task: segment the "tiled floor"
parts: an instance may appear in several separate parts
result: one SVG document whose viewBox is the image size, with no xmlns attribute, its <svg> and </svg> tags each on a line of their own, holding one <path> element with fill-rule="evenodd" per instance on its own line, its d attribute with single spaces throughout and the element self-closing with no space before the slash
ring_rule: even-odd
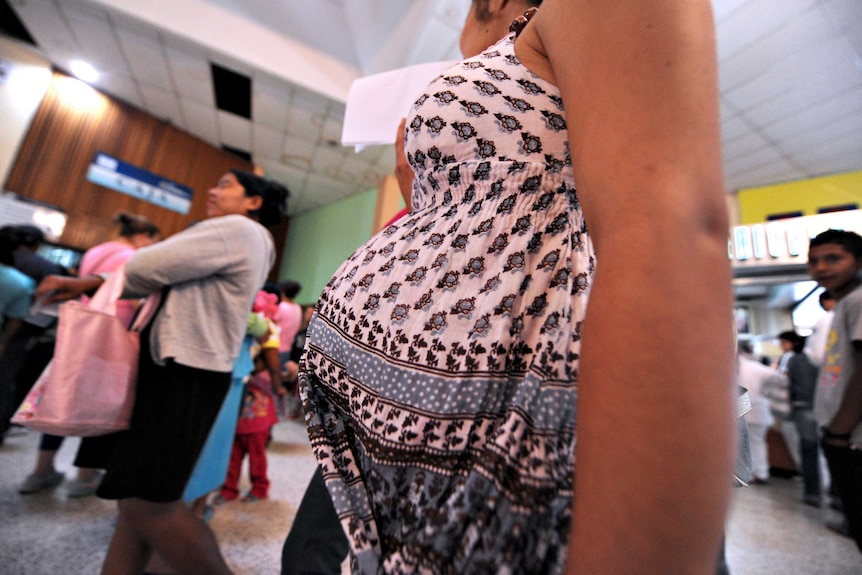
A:
<svg viewBox="0 0 862 575">
<path fill-rule="evenodd" d="M 0 449 L 0 575 L 88 575 L 98 573 L 112 532 L 113 504 L 93 498 L 67 499 L 63 485 L 49 492 L 26 496 L 18 495 L 16 487 L 29 471 L 34 459 L 38 443 L 38 433 L 8 437 Z M 727 530 L 727 558 L 733 575 L 862 575 L 862 557 L 851 540 L 832 533 L 823 526 L 823 521 L 834 516 L 832 510 L 807 507 L 800 502 L 801 486 L 798 479 L 773 478 L 769 485 L 737 489 Z M 228 563 L 237 575 L 274 575 L 278 573 L 281 547 L 314 466 L 304 429 L 300 421 L 278 423 L 269 451 L 270 477 L 273 483 L 270 500 L 248 504 L 233 502 L 219 508 L 211 523 Z M 78 440 L 68 440 L 58 455 L 58 468 L 72 477 L 71 463 Z"/>
</svg>

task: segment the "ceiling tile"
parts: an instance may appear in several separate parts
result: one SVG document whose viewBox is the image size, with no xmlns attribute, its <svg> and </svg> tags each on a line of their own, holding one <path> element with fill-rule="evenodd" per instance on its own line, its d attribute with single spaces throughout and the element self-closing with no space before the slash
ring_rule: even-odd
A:
<svg viewBox="0 0 862 575">
<path fill-rule="evenodd" d="M 720 59 L 720 82 L 722 93 L 758 77 L 797 53 L 808 50 L 834 37 L 834 29 L 821 12 L 815 9 L 809 9 L 803 14 L 769 33 L 762 36 L 730 56 Z M 735 38 L 736 30 L 731 27 L 731 32 Z"/>
<path fill-rule="evenodd" d="M 212 106 L 208 106 L 192 100 L 180 99 L 180 105 L 185 125 L 190 126 L 194 126 L 194 133 L 204 140 L 217 147 L 221 147 L 217 122 L 216 111 Z M 185 130 L 189 130 L 188 126 Z"/>
<path fill-rule="evenodd" d="M 308 139 L 294 137 L 288 134 L 284 139 L 281 159 L 282 163 L 298 168 L 308 169 L 310 167 L 316 143 Z"/>
<path fill-rule="evenodd" d="M 303 107 L 299 107 L 294 104 L 291 109 L 287 122 L 286 131 L 289 137 L 307 140 L 312 146 L 321 140 L 321 129 L 324 116 L 318 112 L 311 111 Z"/>
<path fill-rule="evenodd" d="M 230 113 L 218 110 L 217 113 L 217 122 L 221 143 L 241 150 L 250 151 L 251 147 L 251 122 L 246 119 Z"/>
<path fill-rule="evenodd" d="M 764 133 L 773 141 L 781 141 L 786 138 L 803 137 L 807 134 L 817 130 L 823 126 L 850 116 L 862 113 L 862 87 L 857 87 L 789 117 L 762 127 Z"/>
<path fill-rule="evenodd" d="M 726 191 L 731 192 L 743 188 L 755 187 L 807 178 L 808 174 L 797 167 L 782 161 L 776 161 L 742 171 L 733 171 L 725 176 Z"/>
<path fill-rule="evenodd" d="M 734 11 L 740 9 L 743 5 L 752 0 L 716 0 L 712 2 L 714 14 L 716 22 L 720 24 L 723 20 L 732 15 Z"/>
<path fill-rule="evenodd" d="M 130 77 L 117 74 L 104 74 L 97 80 L 96 84 L 99 89 L 121 100 L 138 108 L 144 108 L 144 103 L 137 85 Z"/>
<path fill-rule="evenodd" d="M 328 144 L 333 143 L 340 146 L 341 136 L 343 129 L 343 116 L 341 117 L 327 115 L 323 120 L 321 128 L 321 137 L 322 141 Z"/>
<path fill-rule="evenodd" d="M 767 125 L 793 117 L 842 93 L 850 91 L 862 85 L 862 70 L 847 61 L 835 61 L 834 65 L 828 65 L 819 73 L 813 76 L 807 82 L 797 82 L 792 89 L 766 101 L 746 111 L 745 115 L 755 125 Z"/>
<path fill-rule="evenodd" d="M 778 63 L 751 80 L 731 90 L 725 91 L 721 94 L 739 110 L 743 112 L 747 109 L 792 90 L 797 82 L 802 78 L 810 78 L 816 75 L 830 59 L 839 56 L 846 58 L 847 43 L 840 39 L 833 39 L 816 45 L 795 54 L 793 58 L 787 58 Z"/>
<path fill-rule="evenodd" d="M 37 44 L 52 57 L 54 52 L 71 53 L 78 49 L 77 42 L 68 25 L 65 17 L 54 2 L 47 0 L 31 0 L 24 3 L 13 3 L 12 7 L 22 21 Z"/>
<path fill-rule="evenodd" d="M 145 84 L 139 84 L 139 88 L 142 96 L 142 100 L 152 115 L 156 117 L 178 125 L 182 123 L 183 119 L 177 98 L 171 91 L 164 90 L 159 87 Z"/>
<path fill-rule="evenodd" d="M 341 179 L 341 167 L 344 160 L 343 148 L 339 147 L 334 147 L 324 144 L 315 148 L 312 158 L 311 166 L 315 173 L 321 174 L 334 179 Z"/>
<path fill-rule="evenodd" d="M 750 132 L 752 126 L 743 118 L 733 112 L 728 112 L 722 116 L 723 120 L 721 126 L 721 133 L 723 142 L 729 142 L 744 136 Z"/>
<path fill-rule="evenodd" d="M 796 156 L 803 156 L 809 153 L 815 148 L 820 150 L 836 148 L 833 142 L 844 140 L 855 134 L 862 134 L 862 114 L 849 114 L 830 123 L 821 125 L 817 131 L 812 131 L 795 138 L 784 138 L 778 145 L 782 152 Z M 857 156 L 858 164 L 862 165 L 862 153 Z"/>
<path fill-rule="evenodd" d="M 214 106 L 214 95 L 209 62 L 198 54 L 190 54 L 172 47 L 165 47 L 165 53 L 169 66 L 169 72 L 172 80 L 171 84 L 176 88 L 178 94 L 183 98 L 193 100 L 209 106 Z"/>
<path fill-rule="evenodd" d="M 161 44 L 152 38 L 136 32 L 128 31 L 120 37 L 121 44 L 134 76 L 142 81 L 165 90 L 174 91 L 168 71 L 168 65 L 163 53 Z"/>
<path fill-rule="evenodd" d="M 818 0 L 759 0 L 755 2 L 749 2 L 730 13 L 717 27 L 717 38 L 719 61 L 722 61 L 764 36 L 799 17 L 800 13 L 807 11 L 816 4 Z"/>
<path fill-rule="evenodd" d="M 282 85 L 278 85 L 266 79 L 254 78 L 252 86 L 252 117 L 255 123 L 267 126 L 277 130 L 284 130 L 287 123 L 287 118 L 291 100 L 292 91 Z"/>
<path fill-rule="evenodd" d="M 275 161 L 280 161 L 284 132 L 256 121 L 252 125 L 252 144 L 251 148 L 256 164 L 260 157 L 264 157 L 269 158 Z"/>
<path fill-rule="evenodd" d="M 856 129 L 850 130 L 841 135 L 837 134 L 830 140 L 811 146 L 807 149 L 798 153 L 799 163 L 812 173 L 825 174 L 835 171 L 862 170 L 862 131 L 857 124 Z"/>
<path fill-rule="evenodd" d="M 735 139 L 724 141 L 722 145 L 723 154 L 723 158 L 726 163 L 731 163 L 736 159 L 745 156 L 749 156 L 764 148 L 770 147 L 771 143 L 758 133 L 750 131 Z"/>
<path fill-rule="evenodd" d="M 130 76 L 131 72 L 124 58 L 112 26 L 103 12 L 98 18 L 92 14 L 64 5 L 63 12 L 69 25 L 73 32 L 82 51 L 83 59 L 89 63 L 101 73 L 110 73 Z"/>
<path fill-rule="evenodd" d="M 733 171 L 746 171 L 766 165 L 773 164 L 777 164 L 786 161 L 775 148 L 768 146 L 765 146 L 753 149 L 747 154 L 741 155 L 726 161 L 725 164 Z"/>
</svg>

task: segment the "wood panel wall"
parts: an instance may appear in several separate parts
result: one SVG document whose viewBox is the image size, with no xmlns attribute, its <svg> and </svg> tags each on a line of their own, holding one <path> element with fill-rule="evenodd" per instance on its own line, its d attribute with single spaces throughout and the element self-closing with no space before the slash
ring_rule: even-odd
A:
<svg viewBox="0 0 862 575">
<path fill-rule="evenodd" d="M 4 187 L 15 194 L 59 206 L 68 213 L 68 221 L 59 243 L 84 250 L 113 237 L 117 230 L 111 222 L 120 210 L 147 216 L 157 224 L 165 237 L 182 230 L 191 223 L 205 217 L 206 192 L 229 168 L 254 169 L 247 161 L 217 148 L 131 106 L 97 92 L 93 94 L 95 104 L 82 110 L 64 100 L 64 86 L 75 80 L 56 72 L 20 149 Z M 88 168 L 97 150 L 161 176 L 188 186 L 195 191 L 188 216 L 89 182 L 86 178 Z M 276 242 L 278 260 L 271 275 L 274 279 L 279 269 L 287 224 L 272 229 Z"/>
</svg>

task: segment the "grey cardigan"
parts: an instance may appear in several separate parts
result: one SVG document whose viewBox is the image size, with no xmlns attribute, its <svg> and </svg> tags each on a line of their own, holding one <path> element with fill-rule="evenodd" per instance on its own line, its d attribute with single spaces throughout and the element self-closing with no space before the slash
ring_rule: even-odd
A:
<svg viewBox="0 0 862 575">
<path fill-rule="evenodd" d="M 154 245 L 138 250 L 126 266 L 124 297 L 142 297 L 171 285 L 168 298 L 153 321 L 150 342 L 153 360 L 161 366 L 170 358 L 182 365 L 211 371 L 230 372 L 238 355 L 256 292 L 261 288 L 274 261 L 275 255 L 273 239 L 264 227 L 246 216 L 228 215 L 205 220 Z"/>
</svg>

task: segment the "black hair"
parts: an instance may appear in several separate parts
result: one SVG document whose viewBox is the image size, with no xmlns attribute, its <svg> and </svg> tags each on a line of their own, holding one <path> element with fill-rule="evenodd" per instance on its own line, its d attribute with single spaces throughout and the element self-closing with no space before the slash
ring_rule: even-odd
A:
<svg viewBox="0 0 862 575">
<path fill-rule="evenodd" d="M 16 247 L 17 248 L 23 246 L 31 249 L 35 249 L 45 241 L 45 233 L 39 228 L 35 226 L 27 224 L 12 226 Z"/>
<path fill-rule="evenodd" d="M 120 211 L 114 219 L 114 223 L 120 225 L 120 237 L 129 237 L 140 234 L 145 234 L 152 238 L 160 233 L 159 227 L 145 217 Z"/>
<path fill-rule="evenodd" d="M 272 281 L 268 281 L 263 284 L 262 290 L 270 294 L 277 296 L 280 301 L 281 298 L 281 291 L 278 284 Z"/>
<path fill-rule="evenodd" d="M 0 264 L 8 266 L 14 266 L 14 257 L 13 253 L 17 246 L 17 241 L 14 235 L 14 228 L 11 226 L 0 228 Z"/>
<path fill-rule="evenodd" d="M 801 336 L 794 331 L 786 331 L 779 334 L 779 339 L 787 341 L 792 344 L 792 348 L 795 353 L 801 353 L 804 347 L 805 338 Z"/>
<path fill-rule="evenodd" d="M 852 231 L 832 229 L 828 229 L 810 240 L 809 248 L 829 244 L 835 244 L 844 247 L 857 261 L 862 259 L 862 236 Z"/>
<path fill-rule="evenodd" d="M 296 297 L 302 288 L 301 284 L 298 281 L 289 280 L 284 282 L 280 285 L 281 293 L 287 298 L 292 299 Z"/>
<path fill-rule="evenodd" d="M 258 220 L 262 225 L 269 227 L 280 223 L 285 215 L 287 199 L 289 195 L 288 189 L 281 184 L 261 177 L 246 171 L 234 168 L 229 170 L 237 179 L 244 189 L 247 197 L 261 196 L 262 200 L 262 206 L 257 210 L 250 212 L 250 216 Z"/>
</svg>

